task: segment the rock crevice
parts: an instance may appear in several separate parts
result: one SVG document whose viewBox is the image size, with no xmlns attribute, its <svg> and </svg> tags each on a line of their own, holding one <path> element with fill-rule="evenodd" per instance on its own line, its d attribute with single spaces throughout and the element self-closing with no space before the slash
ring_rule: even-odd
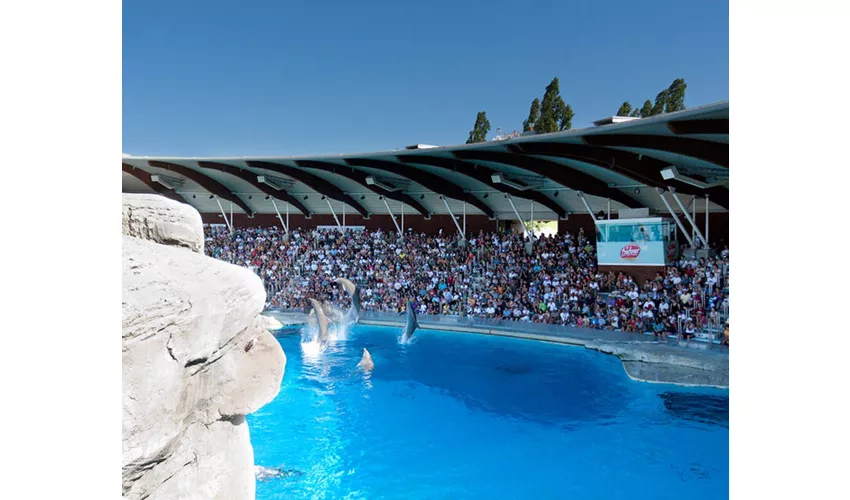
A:
<svg viewBox="0 0 850 500">
<path fill-rule="evenodd" d="M 156 195 L 124 195 L 122 317 L 123 392 L 123 496 L 129 499 L 158 498 L 237 499 L 254 498 L 253 452 L 244 416 L 272 400 L 278 393 L 285 366 L 285 356 L 277 340 L 265 329 L 266 321 L 261 315 L 266 296 L 260 279 L 248 270 L 203 256 L 203 230 L 199 214 L 190 207 Z"/>
</svg>

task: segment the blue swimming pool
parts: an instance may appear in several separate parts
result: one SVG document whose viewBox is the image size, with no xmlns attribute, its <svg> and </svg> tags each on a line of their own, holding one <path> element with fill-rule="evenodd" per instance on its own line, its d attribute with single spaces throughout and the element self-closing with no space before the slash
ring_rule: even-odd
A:
<svg viewBox="0 0 850 500">
<path fill-rule="evenodd" d="M 248 418 L 256 464 L 298 471 L 292 475 L 257 483 L 257 499 L 593 499 L 712 499 L 728 497 L 728 391 L 684 388 L 636 382 L 629 380 L 617 358 L 581 348 L 510 338 L 420 330 L 411 345 L 398 345 L 399 328 L 355 326 L 344 341 L 333 342 L 323 354 L 303 353 L 299 330 L 278 336 L 288 359 L 279 397 Z M 365 346 L 372 354 L 376 370 L 365 376 L 356 367 Z"/>
</svg>

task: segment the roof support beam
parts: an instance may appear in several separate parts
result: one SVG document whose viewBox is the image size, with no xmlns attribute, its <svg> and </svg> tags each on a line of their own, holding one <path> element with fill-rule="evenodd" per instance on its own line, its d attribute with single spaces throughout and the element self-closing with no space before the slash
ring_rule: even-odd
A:
<svg viewBox="0 0 850 500">
<path fill-rule="evenodd" d="M 203 169 L 208 169 L 221 171 L 238 178 L 250 184 L 267 195 L 292 204 L 299 211 L 308 218 L 312 215 L 308 209 L 298 200 L 288 192 L 258 181 L 258 175 L 250 170 L 217 162 L 203 161 L 198 161 L 198 166 Z"/>
<path fill-rule="evenodd" d="M 177 191 L 152 180 L 150 173 L 128 164 L 122 162 L 122 170 L 136 178 L 159 194 L 170 199 L 183 203 L 188 203 L 188 200 L 184 199 Z"/>
<path fill-rule="evenodd" d="M 194 181 L 204 189 L 212 194 L 235 204 L 249 216 L 253 216 L 255 213 L 246 203 L 233 193 L 224 185 L 212 178 L 202 173 L 187 167 L 169 162 L 153 160 L 147 162 L 152 167 L 158 168 L 170 171 Z"/>
<path fill-rule="evenodd" d="M 681 200 L 673 189 L 668 190 L 670 191 L 671 195 L 678 205 L 682 210 L 685 217 L 687 221 L 691 224 L 693 231 L 696 235 L 702 242 L 705 248 L 709 248 L 708 247 L 706 239 L 698 227 L 694 219 L 688 212 Z M 697 198 L 695 196 L 692 200 L 693 206 L 694 216 L 696 212 L 696 202 Z"/>
<path fill-rule="evenodd" d="M 460 160 L 433 156 L 419 155 L 397 155 L 398 160 L 406 163 L 421 164 L 450 170 L 474 179 L 499 191 L 511 194 L 517 197 L 538 202 L 551 210 L 561 219 L 567 216 L 566 210 L 557 203 L 540 192 L 530 189 L 524 190 L 516 189 L 503 183 L 496 183 L 492 181 L 492 175 L 498 173 L 504 176 L 506 174 L 481 165 Z"/>
<path fill-rule="evenodd" d="M 676 135 L 697 134 L 714 135 L 712 134 L 723 135 L 729 135 L 729 118 L 722 119 L 705 119 L 679 120 L 668 122 L 667 126 L 670 131 Z"/>
<path fill-rule="evenodd" d="M 359 213 L 365 218 L 369 218 L 369 213 L 365 208 L 334 184 L 320 177 L 299 168 L 292 167 L 278 163 L 263 161 L 246 161 L 247 165 L 253 168 L 263 169 L 279 173 L 293 178 L 325 196 L 347 204 Z"/>
<path fill-rule="evenodd" d="M 353 158 L 344 160 L 349 165 L 369 168 L 386 171 L 406 178 L 423 186 L 427 189 L 444 196 L 469 203 L 477 208 L 490 218 L 495 218 L 495 211 L 485 203 L 453 183 L 444 178 L 423 170 L 391 161 L 362 158 Z"/>
<path fill-rule="evenodd" d="M 675 187 L 680 193 L 693 195 L 709 193 L 715 202 L 724 208 L 728 208 L 729 198 L 728 187 L 715 187 L 704 189 L 700 189 L 674 179 L 664 180 L 661 176 L 660 171 L 669 166 L 669 163 L 645 154 L 640 155 L 632 152 L 616 149 L 561 142 L 523 142 L 509 145 L 508 149 L 521 153 L 569 158 L 596 166 L 626 176 L 639 183 L 656 188 Z"/>
<path fill-rule="evenodd" d="M 662 151 L 695 158 L 728 168 L 729 164 L 729 148 L 727 143 L 723 143 L 698 139 L 674 136 L 668 136 L 641 134 L 595 134 L 581 137 L 587 145 L 610 147 L 624 147 L 648 149 Z"/>
<path fill-rule="evenodd" d="M 579 190 L 591 195 L 613 199 L 629 208 L 637 208 L 642 207 L 640 201 L 620 191 L 610 188 L 605 182 L 574 168 L 568 163 L 562 163 L 523 154 L 489 151 L 467 150 L 460 150 L 452 153 L 458 158 L 463 159 L 485 161 L 513 166 L 545 177 L 564 186 L 568 189 Z"/>
<path fill-rule="evenodd" d="M 428 209 L 409 195 L 400 191 L 389 191 L 378 186 L 368 184 L 366 181 L 367 174 L 358 170 L 353 169 L 349 166 L 339 165 L 333 163 L 313 160 L 298 160 L 294 163 L 300 167 L 317 169 L 343 176 L 363 186 L 379 195 L 407 204 L 422 215 L 426 217 L 430 216 Z"/>
</svg>

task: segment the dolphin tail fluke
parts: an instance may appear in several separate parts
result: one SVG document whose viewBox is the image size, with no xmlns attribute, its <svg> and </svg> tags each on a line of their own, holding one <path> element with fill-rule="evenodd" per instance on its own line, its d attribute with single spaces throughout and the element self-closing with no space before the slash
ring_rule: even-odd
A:
<svg viewBox="0 0 850 500">
<path fill-rule="evenodd" d="M 354 296 L 357 290 L 357 288 L 355 284 L 349 280 L 345 278 L 336 278 L 336 282 L 342 286 L 350 296 Z"/>
</svg>

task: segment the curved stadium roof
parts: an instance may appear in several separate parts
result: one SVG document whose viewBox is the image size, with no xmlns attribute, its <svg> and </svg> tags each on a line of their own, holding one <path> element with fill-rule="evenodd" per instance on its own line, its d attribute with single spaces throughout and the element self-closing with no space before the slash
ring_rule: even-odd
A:
<svg viewBox="0 0 850 500">
<path fill-rule="evenodd" d="M 533 207 L 535 219 L 554 219 L 572 213 L 587 213 L 583 198 L 594 212 L 613 210 L 646 207 L 666 212 L 665 206 L 655 188 L 673 188 L 687 204 L 693 196 L 709 195 L 711 212 L 728 210 L 728 154 L 729 112 L 728 101 L 643 119 L 611 118 L 599 121 L 595 127 L 474 144 L 439 147 L 418 147 L 382 152 L 301 157 L 154 157 L 122 155 L 123 192 L 155 192 L 185 202 L 206 213 L 219 212 L 219 202 L 229 211 L 232 202 L 234 213 L 276 213 L 270 197 L 274 197 L 281 212 L 285 203 L 290 203 L 290 213 L 321 214 L 331 213 L 328 201 L 337 213 L 387 214 L 382 195 L 396 214 L 403 208 L 406 214 L 447 214 L 446 202 L 454 213 L 481 214 L 508 220 L 516 218 L 507 193 L 524 219 Z"/>
</svg>

